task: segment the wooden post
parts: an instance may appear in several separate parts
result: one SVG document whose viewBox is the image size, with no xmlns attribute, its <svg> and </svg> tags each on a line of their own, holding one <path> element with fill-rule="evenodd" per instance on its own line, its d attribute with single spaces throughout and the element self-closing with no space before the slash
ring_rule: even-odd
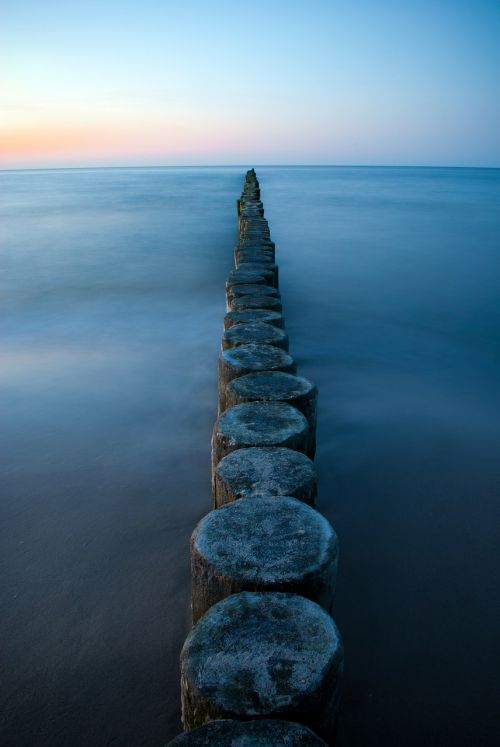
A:
<svg viewBox="0 0 500 747">
<path fill-rule="evenodd" d="M 253 343 L 241 345 L 222 351 L 219 356 L 219 407 L 221 412 L 226 408 L 226 387 L 232 379 L 250 373 L 276 370 L 295 373 L 296 365 L 292 357 L 282 350 L 271 345 Z"/>
<path fill-rule="evenodd" d="M 232 311 L 227 313 L 224 318 L 224 329 L 228 329 L 237 324 L 257 322 L 264 322 L 278 327 L 283 328 L 284 324 L 282 313 L 271 310 L 261 309 L 246 309 L 248 310 L 236 311 Z"/>
<path fill-rule="evenodd" d="M 269 446 L 284 447 L 289 448 L 306 453 L 309 443 L 309 428 L 306 418 L 295 408 L 283 403 L 270 403 L 252 402 L 234 406 L 219 416 L 214 427 L 212 439 L 212 468 L 213 486 L 215 481 L 215 468 L 221 459 L 232 451 L 240 448 Z"/>
<path fill-rule="evenodd" d="M 287 351 L 289 346 L 288 335 L 281 329 L 275 326 L 261 322 L 251 322 L 253 323 L 235 325 L 224 332 L 222 338 L 222 348 L 226 349 L 239 346 L 243 344 L 269 344 Z"/>
<path fill-rule="evenodd" d="M 280 299 L 272 296 L 256 295 L 247 295 L 231 299 L 229 310 L 238 311 L 249 309 L 268 309 L 281 312 L 282 311 L 282 307 Z"/>
<path fill-rule="evenodd" d="M 292 449 L 277 447 L 250 447 L 231 452 L 216 465 L 214 475 L 214 509 L 241 498 L 261 496 L 292 496 L 312 506 L 314 505 L 317 489 L 317 477 L 313 462 L 304 454 Z"/>
<path fill-rule="evenodd" d="M 181 688 L 183 725 L 187 731 L 214 719 L 223 718 L 247 719 L 276 717 L 303 723 L 329 742 L 334 732 L 338 709 L 340 680 L 343 668 L 343 647 L 339 632 L 332 619 L 323 608 L 302 596 L 277 592 L 241 592 L 225 599 L 210 608 L 193 629 L 185 642 L 181 655 Z"/>
<path fill-rule="evenodd" d="M 336 579 L 338 550 L 336 535 L 328 521 L 311 507 L 292 497 L 263 497 L 237 500 L 209 513 L 198 524 L 192 535 L 191 548 L 192 612 L 194 624 L 212 606 L 229 595 L 243 591 L 278 591 L 299 594 L 319 604 L 331 613 Z"/>
<path fill-rule="evenodd" d="M 285 402 L 292 405 L 301 411 L 308 420 L 310 432 L 310 443 L 307 454 L 314 459 L 316 447 L 317 393 L 317 387 L 306 379 L 289 373 L 265 371 L 246 375 L 230 381 L 226 387 L 225 396 L 225 406 L 228 407 L 250 401 Z"/>
</svg>

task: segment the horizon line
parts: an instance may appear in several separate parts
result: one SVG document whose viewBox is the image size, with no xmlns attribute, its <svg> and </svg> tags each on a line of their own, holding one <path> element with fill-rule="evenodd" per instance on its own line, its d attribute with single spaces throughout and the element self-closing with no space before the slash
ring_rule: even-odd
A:
<svg viewBox="0 0 500 747">
<path fill-rule="evenodd" d="M 163 169 L 199 169 L 222 168 L 247 168 L 249 164 L 241 163 L 222 164 L 215 163 L 211 164 L 194 164 L 118 165 L 57 166 L 24 166 L 4 168 L 0 167 L 0 173 L 43 171 L 60 171 L 109 170 L 138 169 L 148 170 Z M 342 164 L 323 164 L 305 163 L 275 164 L 270 163 L 266 164 L 254 164 L 253 168 L 374 168 L 389 169 L 393 168 L 424 169 L 453 169 L 500 170 L 500 165 L 457 165 L 425 164 Z"/>
</svg>

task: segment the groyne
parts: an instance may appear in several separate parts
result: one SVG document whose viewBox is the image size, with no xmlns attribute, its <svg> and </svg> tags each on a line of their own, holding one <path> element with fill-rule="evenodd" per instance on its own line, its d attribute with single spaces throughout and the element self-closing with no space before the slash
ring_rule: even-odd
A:
<svg viewBox="0 0 500 747">
<path fill-rule="evenodd" d="M 239 237 L 234 252 L 235 265 L 226 280 L 226 312 L 219 359 L 219 411 L 212 437 L 212 510 L 199 522 L 191 538 L 192 628 L 181 651 L 181 695 L 184 732 L 171 745 L 285 744 L 293 746 L 334 744 L 343 666 L 343 645 L 332 615 L 339 545 L 333 528 L 314 508 L 317 489 L 315 468 L 317 391 L 315 385 L 297 374 L 285 329 L 275 248 L 265 216 L 258 179 L 253 169 L 247 172 L 241 197 L 237 202 Z"/>
</svg>

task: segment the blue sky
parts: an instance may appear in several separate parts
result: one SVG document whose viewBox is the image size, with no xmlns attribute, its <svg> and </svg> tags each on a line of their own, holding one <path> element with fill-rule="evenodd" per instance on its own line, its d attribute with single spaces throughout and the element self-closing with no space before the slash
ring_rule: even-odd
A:
<svg viewBox="0 0 500 747">
<path fill-rule="evenodd" d="M 0 167 L 83 165 L 257 163 L 475 165 L 500 166 L 500 2 L 419 1 L 259 1 L 251 3 L 150 0 L 135 2 L 104 0 L 100 2 L 4 0 L 0 7 Z"/>
</svg>

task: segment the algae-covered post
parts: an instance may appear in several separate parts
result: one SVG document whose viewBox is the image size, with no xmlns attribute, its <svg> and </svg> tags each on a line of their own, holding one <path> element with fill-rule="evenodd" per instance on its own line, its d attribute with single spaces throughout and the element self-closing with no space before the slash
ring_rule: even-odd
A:
<svg viewBox="0 0 500 747">
<path fill-rule="evenodd" d="M 340 680 L 343 667 L 343 649 L 339 633 L 330 615 L 319 605 L 299 595 L 277 592 L 241 592 L 218 602 L 199 620 L 188 637 L 181 653 L 181 690 L 184 728 L 191 729 L 217 718 L 283 718 L 307 725 L 328 741 L 334 733 L 338 709 Z"/>
<path fill-rule="evenodd" d="M 237 202 L 239 237 L 234 253 L 235 267 L 229 272 L 225 286 L 227 307 L 219 357 L 219 414 L 212 435 L 212 485 L 213 509 L 197 525 L 191 539 L 192 612 L 194 625 L 181 653 L 181 692 L 183 725 L 186 732 L 170 744 L 229 746 L 237 743 L 257 745 L 286 744 L 292 747 L 311 747 L 334 743 L 344 653 L 341 638 L 331 616 L 338 558 L 337 536 L 331 526 L 314 508 L 317 489 L 315 466 L 317 388 L 305 378 L 296 375 L 296 361 L 288 354 L 289 340 L 284 328 L 275 249 L 260 196 L 260 186 L 253 168 L 247 172 L 241 197 Z"/>
<path fill-rule="evenodd" d="M 214 477 L 214 508 L 244 497 L 267 496 L 293 496 L 310 505 L 314 505 L 317 489 L 316 473 L 313 462 L 304 454 L 293 449 L 276 447 L 252 447 L 233 451 L 219 461 L 215 468 Z"/>
<path fill-rule="evenodd" d="M 222 348 L 225 349 L 235 347 L 246 344 L 269 344 L 287 351 L 289 346 L 288 335 L 281 329 L 262 322 L 254 322 L 250 323 L 236 325 L 232 328 L 224 331 L 222 338 Z"/>
<path fill-rule="evenodd" d="M 215 424 L 212 439 L 212 452 L 213 474 L 218 463 L 224 456 L 237 449 L 258 446 L 264 446 L 285 447 L 306 453 L 309 445 L 309 429 L 306 417 L 295 408 L 285 403 L 252 402 L 233 406 L 220 415 Z"/>
<path fill-rule="evenodd" d="M 337 566 L 337 538 L 331 526 L 321 514 L 295 498 L 282 496 L 280 500 L 267 496 L 257 496 L 228 504 L 211 512 L 201 520 L 193 534 L 191 544 L 192 608 L 193 622 L 197 621 L 212 605 L 230 595 L 242 591 L 279 591 L 299 594 L 316 602 L 330 612 L 332 608 Z"/>
<path fill-rule="evenodd" d="M 293 359 L 289 354 L 273 345 L 254 342 L 240 345 L 234 348 L 230 348 L 222 351 L 219 356 L 219 411 L 223 412 L 226 407 L 226 394 L 227 386 L 231 380 L 243 375 L 260 371 L 280 371 L 295 373 L 296 365 Z"/>
<path fill-rule="evenodd" d="M 237 311 L 231 311 L 226 314 L 223 321 L 225 331 L 226 330 L 233 326 L 243 323 L 249 323 L 259 321 L 261 321 L 284 329 L 284 323 L 282 313 L 276 311 L 264 309 L 247 310 Z"/>
<path fill-rule="evenodd" d="M 309 424 L 310 442 L 307 453 L 313 458 L 315 454 L 316 440 L 317 387 L 305 378 L 281 371 L 274 371 L 268 370 L 249 374 L 231 380 L 226 388 L 226 406 L 231 407 L 237 404 L 259 401 L 266 402 L 284 402 L 294 406 L 305 416 Z"/>
</svg>

